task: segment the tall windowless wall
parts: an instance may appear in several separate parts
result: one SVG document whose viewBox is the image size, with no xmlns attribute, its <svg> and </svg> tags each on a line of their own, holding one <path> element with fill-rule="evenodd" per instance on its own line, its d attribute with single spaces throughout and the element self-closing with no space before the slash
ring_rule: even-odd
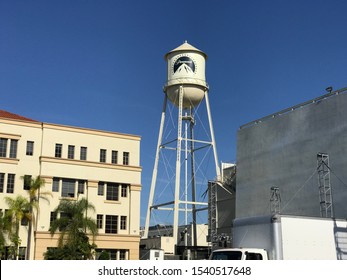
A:
<svg viewBox="0 0 347 280">
<path fill-rule="evenodd" d="M 241 127 L 238 132 L 237 151 L 236 217 L 256 216 L 270 213 L 270 188 L 274 186 L 279 187 L 281 200 L 281 213 L 286 214 L 320 216 L 320 211 L 317 166 L 317 153 L 325 153 L 329 154 L 330 176 L 330 181 L 332 189 L 334 214 L 338 218 L 347 218 L 347 88 L 346 88 L 294 107 Z"/>
</svg>

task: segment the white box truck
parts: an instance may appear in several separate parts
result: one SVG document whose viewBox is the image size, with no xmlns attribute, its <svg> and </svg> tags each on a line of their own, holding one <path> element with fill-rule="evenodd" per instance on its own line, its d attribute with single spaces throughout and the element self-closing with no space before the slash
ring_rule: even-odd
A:
<svg viewBox="0 0 347 280">
<path fill-rule="evenodd" d="M 306 260 L 340 260 L 347 259 L 347 221 L 342 219 L 322 218 L 299 216 L 282 215 L 276 214 L 276 215 L 235 219 L 233 226 L 233 231 L 232 248 L 219 249 L 212 252 L 210 259 L 215 260 L 229 259 L 234 260 Z"/>
</svg>

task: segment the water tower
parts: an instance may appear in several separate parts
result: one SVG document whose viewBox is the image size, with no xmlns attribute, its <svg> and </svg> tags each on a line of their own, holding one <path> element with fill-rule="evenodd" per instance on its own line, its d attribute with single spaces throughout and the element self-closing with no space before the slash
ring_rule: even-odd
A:
<svg viewBox="0 0 347 280">
<path fill-rule="evenodd" d="M 148 238 L 148 231 L 152 215 L 155 210 L 173 211 L 172 232 L 175 243 L 179 235 L 178 230 L 179 224 L 192 224 L 193 232 L 196 233 L 196 215 L 198 211 L 207 210 L 207 203 L 203 201 L 201 197 L 196 197 L 196 168 L 202 164 L 197 162 L 197 153 L 206 148 L 211 149 L 213 156 L 213 162 L 212 166 L 214 177 L 218 177 L 220 175 L 211 115 L 208 96 L 208 87 L 205 77 L 205 64 L 207 57 L 205 53 L 186 42 L 169 52 L 164 56 L 167 63 L 167 81 L 164 87 L 164 100 L 154 165 L 145 226 L 144 238 Z M 166 149 L 174 151 L 175 155 L 171 159 L 174 163 L 174 178 L 172 178 L 174 187 L 172 194 L 172 198 L 158 204 L 153 204 L 153 200 L 155 193 L 163 193 L 163 191 L 157 188 L 157 179 L 159 162 L 162 154 Z M 206 139 L 197 139 L 195 132 L 197 125 L 203 125 L 200 120 L 196 122 L 196 117 L 198 109 L 200 113 L 203 102 L 207 106 L 203 111 L 206 116 L 206 126 L 208 122 L 207 136 Z M 165 132 L 166 118 L 168 104 L 173 107 L 178 118 L 172 121 L 174 129 L 174 136 L 171 140 L 164 137 Z M 196 246 L 196 234 L 194 234 L 194 240 L 192 246 Z M 188 219 L 188 213 L 191 213 L 190 222 Z M 178 220 L 184 217 L 184 222 Z M 172 115 L 171 110 L 168 115 Z M 205 191 L 207 187 L 207 181 L 205 187 Z M 171 104 L 166 103 L 169 100 Z"/>
</svg>

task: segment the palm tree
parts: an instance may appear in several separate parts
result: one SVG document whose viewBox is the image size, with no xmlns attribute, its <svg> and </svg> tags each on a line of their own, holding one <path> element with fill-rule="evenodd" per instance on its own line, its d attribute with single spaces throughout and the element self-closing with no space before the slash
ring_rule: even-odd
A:
<svg viewBox="0 0 347 280">
<path fill-rule="evenodd" d="M 32 229 L 35 224 L 36 220 L 34 214 L 34 208 L 38 216 L 39 212 L 39 199 L 43 199 L 49 202 L 49 200 L 46 196 L 52 196 L 52 192 L 42 192 L 41 190 L 42 188 L 45 184 L 45 180 L 38 176 L 35 178 L 27 177 L 25 176 L 21 178 L 25 181 L 24 182 L 28 187 L 27 191 L 29 195 L 29 212 L 32 217 L 32 218 L 29 222 L 28 229 L 27 244 L 26 257 L 27 261 L 30 257 L 31 244 L 32 236 Z"/>
<path fill-rule="evenodd" d="M 7 216 L 4 215 L 3 211 L 0 211 L 0 259 L 4 259 L 3 258 L 5 254 L 6 237 L 6 233 L 8 233 L 10 229 L 10 222 Z"/>
<path fill-rule="evenodd" d="M 13 258 L 18 259 L 19 248 L 21 241 L 19 235 L 20 224 L 23 219 L 29 221 L 32 219 L 32 215 L 29 213 L 30 205 L 28 199 L 20 195 L 15 197 L 17 198 L 7 197 L 4 198 L 9 207 L 8 215 L 11 219 L 11 227 L 9 232 L 10 234 L 10 239 L 14 246 Z"/>
<path fill-rule="evenodd" d="M 77 201 L 66 200 L 62 200 L 54 212 L 56 213 L 60 213 L 60 217 L 51 223 L 50 231 L 52 236 L 59 230 L 60 234 L 58 241 L 58 248 L 68 248 L 71 253 L 71 259 L 76 259 L 78 254 L 77 251 L 82 247 L 89 245 L 89 239 L 86 234 L 91 234 L 93 238 L 93 243 L 98 231 L 97 226 L 95 220 L 87 216 L 86 214 L 89 209 L 95 211 L 95 207 L 84 198 Z"/>
</svg>

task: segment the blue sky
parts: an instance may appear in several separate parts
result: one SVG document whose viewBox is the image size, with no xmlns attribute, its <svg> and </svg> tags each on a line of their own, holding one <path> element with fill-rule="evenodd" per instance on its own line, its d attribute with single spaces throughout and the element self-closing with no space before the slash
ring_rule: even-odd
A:
<svg viewBox="0 0 347 280">
<path fill-rule="evenodd" d="M 210 101 L 219 160 L 226 162 L 236 162 L 236 141 L 238 126 L 324 94 L 326 87 L 333 86 L 335 90 L 347 86 L 346 68 L 347 64 L 347 2 L 343 0 L 262 0 L 226 0 L 128 1 L 94 0 L 31 1 L 1 0 L 0 5 L 0 108 L 15 113 L 41 121 L 134 134 L 142 136 L 141 148 L 142 182 L 142 218 L 145 213 L 153 165 L 163 99 L 162 89 L 166 79 L 166 66 L 163 55 L 186 41 L 207 53 L 206 77 L 210 87 Z"/>
</svg>

